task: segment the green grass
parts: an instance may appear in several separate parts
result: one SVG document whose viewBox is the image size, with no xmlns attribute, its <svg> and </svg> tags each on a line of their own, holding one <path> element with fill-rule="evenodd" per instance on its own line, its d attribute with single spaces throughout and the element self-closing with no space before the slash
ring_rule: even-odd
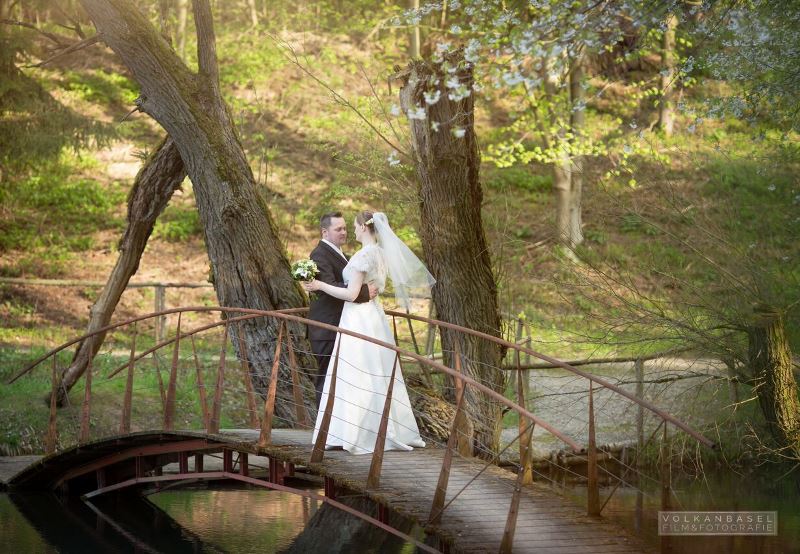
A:
<svg viewBox="0 0 800 554">
<path fill-rule="evenodd" d="M 52 362 L 48 360 L 10 385 L 6 381 L 42 354 L 45 350 L 2 347 L 0 351 L 0 429 L 0 456 L 42 452 L 49 421 L 49 398 L 52 380 Z M 92 384 L 91 417 L 91 439 L 95 440 L 118 433 L 126 384 L 128 355 L 110 345 L 105 345 L 109 348 L 95 358 Z M 157 362 L 149 356 L 135 364 L 131 422 L 132 431 L 163 428 L 163 413 L 161 387 L 167 388 L 171 363 L 171 348 L 162 352 Z M 194 362 L 184 350 L 179 362 L 176 395 L 175 428 L 201 430 L 203 426 Z M 226 384 L 222 399 L 221 428 L 249 427 L 239 365 L 233 352 L 229 346 L 226 367 Z M 84 376 L 70 392 L 68 404 L 58 410 L 57 422 L 60 449 L 77 443 L 86 380 Z M 217 352 L 211 342 L 200 341 L 198 352 L 210 409 L 218 366 Z M 68 366 L 73 352 L 65 351 L 57 355 L 57 365 L 60 371 Z M 111 373 L 120 368 L 124 369 L 111 378 Z M 161 381 L 160 385 L 156 368 L 160 368 Z M 136 352 L 142 352 L 146 346 L 142 345 Z"/>
</svg>

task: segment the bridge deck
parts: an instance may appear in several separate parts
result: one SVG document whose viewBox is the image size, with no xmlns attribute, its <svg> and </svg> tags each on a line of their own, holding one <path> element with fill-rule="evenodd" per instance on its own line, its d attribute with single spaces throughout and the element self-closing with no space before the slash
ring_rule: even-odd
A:
<svg viewBox="0 0 800 554">
<path fill-rule="evenodd" d="M 649 551 L 639 541 L 624 530 L 606 520 L 587 518 L 585 511 L 546 486 L 535 483 L 524 488 L 521 497 L 513 550 L 520 553 L 545 551 L 551 554 L 629 553 Z M 385 452 L 380 487 L 376 490 L 366 490 L 366 481 L 371 460 L 370 456 L 355 456 L 343 451 L 327 451 L 322 462 L 309 467 L 310 472 L 332 478 L 338 484 L 367 495 L 404 515 L 422 522 L 427 521 L 442 462 L 444 449 L 428 448 L 405 452 Z M 491 465 L 446 509 L 437 528 L 458 552 L 498 552 L 500 545 L 516 477 L 512 473 Z M 273 431 L 273 444 L 265 449 L 257 448 L 258 430 L 226 430 L 210 438 L 228 443 L 233 447 L 256 454 L 265 454 L 300 465 L 306 465 L 311 451 L 311 435 L 309 431 L 277 429 Z M 481 470 L 483 463 L 455 457 L 451 470 L 447 502 Z M 47 472 L 47 458 L 25 469 L 26 480 L 33 478 L 38 466 Z M 176 432 L 185 437 L 209 437 L 204 434 L 189 432 Z M 90 444 L 82 448 L 83 459 Z"/>
<path fill-rule="evenodd" d="M 536 484 L 525 488 L 521 497 L 513 552 L 584 553 L 629 553 L 647 551 L 640 543 L 625 531 L 607 521 L 588 518 L 584 510 L 544 485 Z M 385 452 L 379 490 L 367 490 L 365 486 L 371 460 L 370 455 L 355 456 L 343 451 L 327 451 L 322 463 L 314 467 L 315 472 L 331 477 L 336 481 L 381 501 L 395 510 L 420 521 L 427 521 L 442 462 L 443 449 L 428 448 L 405 452 Z M 465 552 L 498 552 L 516 479 L 515 474 L 491 465 L 445 511 L 438 528 L 451 538 L 456 549 Z M 309 431 L 289 430 L 274 430 L 273 443 L 292 447 L 283 449 L 284 456 L 301 464 L 308 459 L 311 449 L 311 435 Z M 483 463 L 454 458 L 450 474 L 446 503 L 483 468 Z M 259 432 L 250 430 L 224 431 L 224 435 L 238 441 L 256 443 Z"/>
</svg>

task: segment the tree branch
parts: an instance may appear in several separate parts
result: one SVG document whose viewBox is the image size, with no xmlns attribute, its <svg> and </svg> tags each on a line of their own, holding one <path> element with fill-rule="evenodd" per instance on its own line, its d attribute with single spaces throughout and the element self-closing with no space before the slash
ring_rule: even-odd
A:
<svg viewBox="0 0 800 554">
<path fill-rule="evenodd" d="M 200 73 L 206 76 L 215 91 L 219 90 L 219 72 L 216 52 L 215 37 L 212 14 L 210 4 L 208 0 L 192 0 L 193 10 L 196 29 L 198 62 Z"/>
<path fill-rule="evenodd" d="M 100 41 L 100 36 L 99 33 L 80 41 L 58 52 L 52 56 L 36 64 L 31 64 L 26 67 L 36 68 L 41 67 L 61 57 L 90 46 Z"/>
<path fill-rule="evenodd" d="M 277 46 L 283 50 L 284 57 L 331 94 L 334 101 L 351 110 L 382 140 L 401 155 L 409 159 L 413 159 L 411 155 L 387 137 L 355 106 L 351 103 L 343 96 L 309 70 L 306 66 L 301 63 L 294 48 L 287 42 L 269 33 L 265 33 Z"/>
<path fill-rule="evenodd" d="M 68 39 L 59 35 L 45 31 L 39 28 L 34 24 L 22 21 L 7 19 L 2 19 L 0 23 L 7 25 L 12 25 L 19 26 L 31 29 L 46 37 L 60 46 L 68 46 Z"/>
</svg>

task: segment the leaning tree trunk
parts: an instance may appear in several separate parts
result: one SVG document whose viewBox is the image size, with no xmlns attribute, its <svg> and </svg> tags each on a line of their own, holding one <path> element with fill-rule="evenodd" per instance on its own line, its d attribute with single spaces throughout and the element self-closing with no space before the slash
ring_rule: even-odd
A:
<svg viewBox="0 0 800 554">
<path fill-rule="evenodd" d="M 208 0 L 193 0 L 194 18 L 197 32 L 199 73 L 192 73 L 133 3 L 129 0 L 82 0 L 82 4 L 107 44 L 120 56 L 141 87 L 141 95 L 137 102 L 140 110 L 150 115 L 164 127 L 175 142 L 193 184 L 218 298 L 221 306 L 271 310 L 304 306 L 305 299 L 299 285 L 291 278 L 288 260 L 265 201 L 257 190 L 254 178 L 220 92 L 213 23 Z M 277 321 L 258 319 L 244 325 L 249 360 L 257 376 L 257 386 L 263 393 L 268 383 L 278 329 Z M 295 423 L 290 370 L 285 362 L 280 369 L 276 416 L 283 421 Z M 304 375 L 307 408 L 314 409 L 313 387 Z M 234 348 L 238 349 L 236 327 L 231 329 Z M 297 328 L 291 330 L 299 337 L 305 333 Z"/>
<path fill-rule="evenodd" d="M 762 411 L 770 427 L 771 433 L 784 449 L 788 449 L 795 458 L 800 459 L 800 403 L 798 399 L 798 388 L 793 372 L 791 351 L 785 331 L 783 318 L 780 314 L 762 311 L 757 314 L 758 320 L 749 330 L 749 357 L 756 384 L 756 390 Z"/>
<path fill-rule="evenodd" d="M 130 279 L 137 271 L 141 257 L 158 216 L 163 212 L 174 192 L 181 184 L 186 175 L 183 162 L 177 148 L 168 136 L 160 145 L 156 152 L 150 156 L 137 175 L 128 200 L 127 226 L 118 247 L 119 256 L 105 286 L 90 311 L 90 318 L 87 328 L 87 334 L 107 326 Z M 62 395 L 73 386 L 86 369 L 89 362 L 99 350 L 105 338 L 105 332 L 80 343 L 69 367 L 63 377 L 64 388 L 59 389 Z"/>
<path fill-rule="evenodd" d="M 410 120 L 421 208 L 420 234 L 427 264 L 437 282 L 432 291 L 437 314 L 442 320 L 500 337 L 501 326 L 496 285 L 481 217 L 482 190 L 479 180 L 479 154 L 474 130 L 473 95 L 455 101 L 449 99 L 445 83 L 455 75 L 468 92 L 473 84 L 472 68 L 463 61 L 463 52 L 448 55 L 445 62 L 461 69 L 453 76 L 440 65 L 413 60 L 402 76 L 406 79 L 399 96 L 404 111 L 427 105 L 422 94 L 432 90 L 440 90 L 441 96 L 437 103 L 427 106 L 427 118 Z M 497 344 L 444 330 L 442 339 L 445 362 L 454 368 L 452 356 L 446 354 L 453 351 L 457 339 L 465 362 L 464 369 L 470 376 L 499 392 L 504 390 L 505 376 L 500 368 L 503 353 Z M 478 391 L 468 387 L 465 400 L 474 428 L 474 446 L 483 454 L 496 452 L 499 442 L 501 406 Z"/>
</svg>

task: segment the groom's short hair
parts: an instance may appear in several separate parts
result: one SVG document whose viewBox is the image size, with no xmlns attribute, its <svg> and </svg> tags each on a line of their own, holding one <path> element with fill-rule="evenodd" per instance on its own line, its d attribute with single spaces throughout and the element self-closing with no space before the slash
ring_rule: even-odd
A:
<svg viewBox="0 0 800 554">
<path fill-rule="evenodd" d="M 342 213 L 337 211 L 338 212 L 330 212 L 323 215 L 320 219 L 320 229 L 328 229 L 331 225 L 331 220 L 334 218 L 341 218 L 343 217 Z"/>
</svg>

